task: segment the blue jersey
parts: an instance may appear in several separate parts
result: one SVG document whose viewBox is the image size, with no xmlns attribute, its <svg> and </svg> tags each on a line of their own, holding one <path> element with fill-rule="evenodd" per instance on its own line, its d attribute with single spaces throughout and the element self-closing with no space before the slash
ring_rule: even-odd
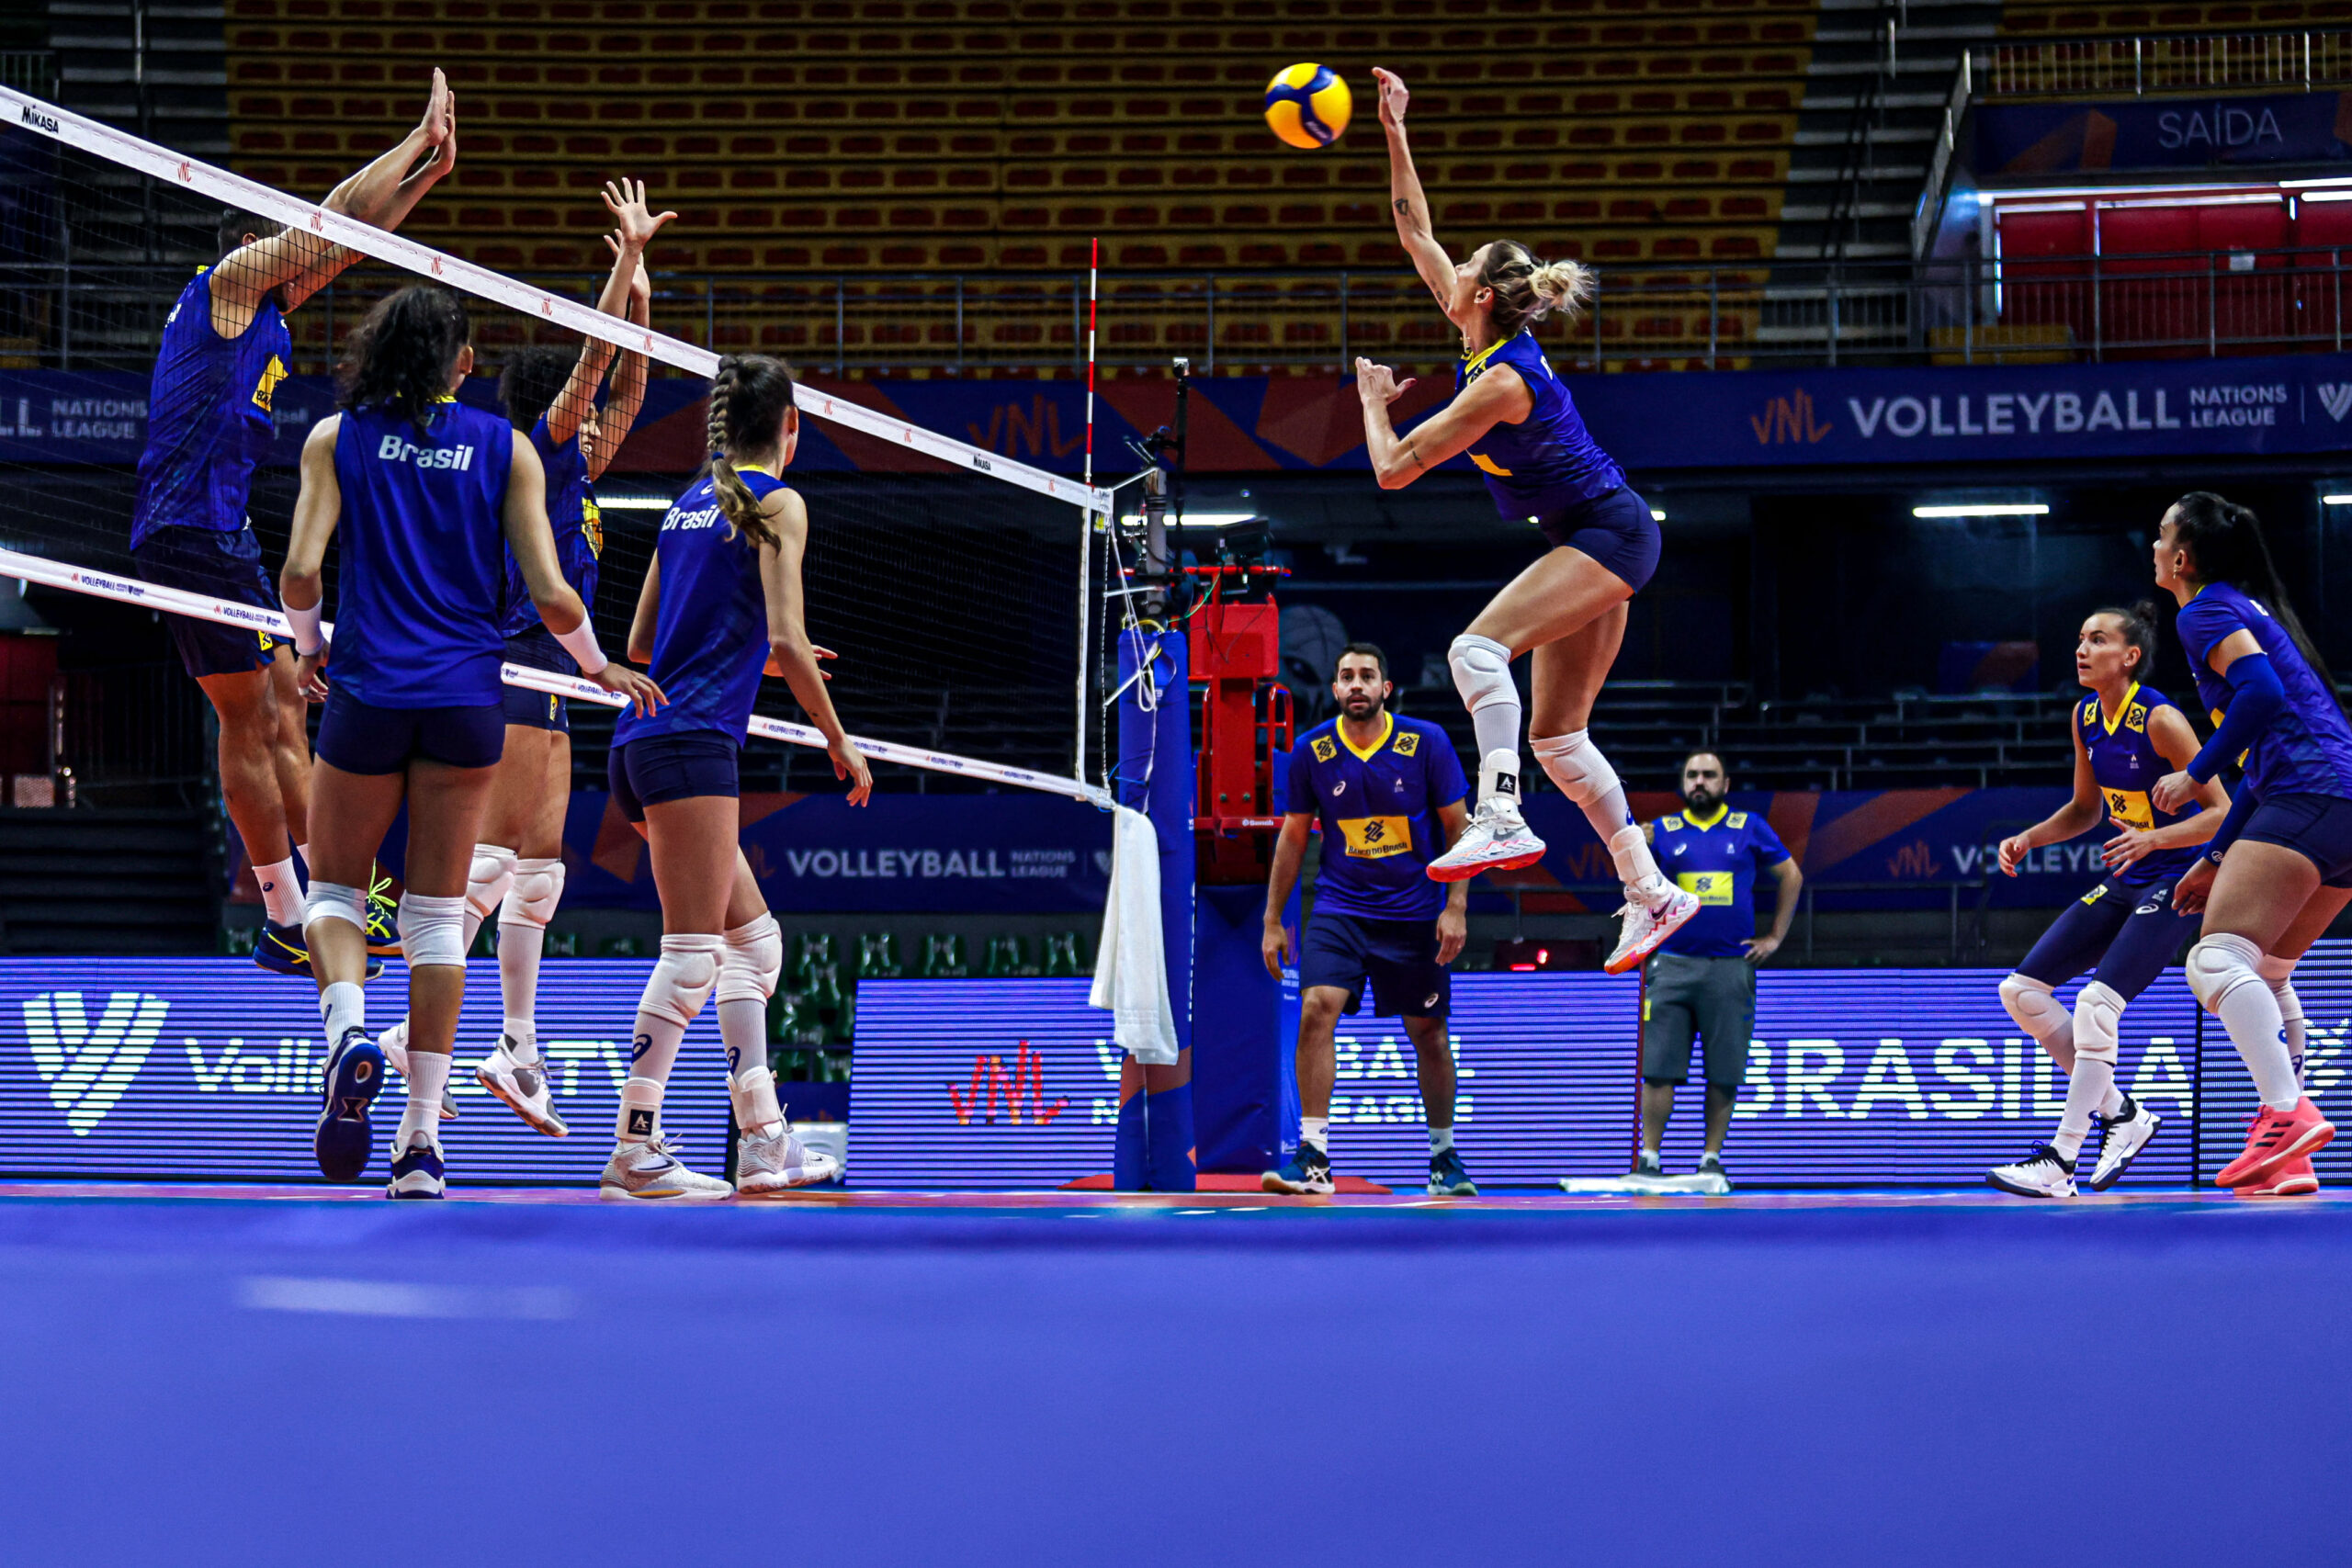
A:
<svg viewBox="0 0 2352 1568">
<path fill-rule="evenodd" d="M 1515 520 L 1541 516 L 1624 487 L 1624 470 L 1591 438 L 1565 385 L 1555 376 L 1537 341 L 1525 330 L 1464 361 L 1457 368 L 1457 393 L 1493 365 L 1510 365 L 1526 384 L 1533 404 L 1529 416 L 1517 425 L 1498 423 L 1478 438 L 1467 455 L 1486 477 L 1486 483 L 1502 516 Z"/>
<path fill-rule="evenodd" d="M 1699 899 L 1700 910 L 1665 941 L 1663 951 L 1692 957 L 1742 956 L 1742 942 L 1757 936 L 1753 896 L 1756 874 L 1792 858 L 1762 815 L 1732 809 L 1724 803 L 1704 823 L 1687 812 L 1659 818 L 1652 831 L 1653 856 L 1663 874 Z"/>
<path fill-rule="evenodd" d="M 160 526 L 188 526 L 232 533 L 244 529 L 253 468 L 276 437 L 272 404 L 275 387 L 285 378 L 291 336 L 273 294 L 260 300 L 245 331 L 235 339 L 223 338 L 213 329 L 209 267 L 184 288 L 166 321 L 151 384 L 147 441 L 138 465 L 139 484 L 130 542 L 134 549 Z"/>
<path fill-rule="evenodd" d="M 2196 815 L 2201 807 L 2193 803 L 2185 812 L 2168 813 L 2154 807 L 2149 793 L 2156 780 L 2175 770 L 2154 747 L 2148 733 L 2151 717 L 2157 709 L 2172 705 L 2163 694 L 2135 683 L 2126 694 L 2120 709 L 2110 720 L 2095 693 L 2076 709 L 2075 723 L 2110 823 L 2118 829 L 2151 829 L 2171 825 Z M 2150 853 L 2115 874 L 2119 883 L 2135 886 L 2177 880 L 2196 860 L 2201 851 L 2193 847 Z"/>
<path fill-rule="evenodd" d="M 2263 605 L 2230 583 L 2208 583 L 2180 610 L 2176 626 L 2195 673 L 2199 694 L 2218 725 L 2230 698 L 2229 682 L 2211 668 L 2211 654 L 2236 630 L 2249 630 L 2271 663 L 2285 692 L 2285 706 L 2243 757 L 2244 784 L 2263 800 L 2288 794 L 2315 794 L 2352 799 L 2352 728 L 2332 693 L 2309 664 L 2286 631 Z"/>
<path fill-rule="evenodd" d="M 1443 850 L 1435 813 L 1464 799 L 1468 789 L 1459 760 L 1442 728 L 1426 721 L 1385 715 L 1383 735 L 1369 750 L 1358 750 L 1334 718 L 1301 737 L 1291 754 L 1284 808 L 1288 813 L 1319 813 L 1325 840 L 1315 903 L 1317 910 L 1374 919 L 1432 919 L 1442 908 L 1446 891 L 1425 874 L 1428 864 Z"/>
<path fill-rule="evenodd" d="M 364 704 L 392 708 L 479 705 L 500 702 L 503 640 L 496 623 L 504 582 L 503 509 L 512 454 L 513 428 L 497 413 L 446 400 L 435 407 L 422 435 L 409 419 L 372 408 L 343 412 L 335 444 L 335 465 L 342 502 L 337 613 L 329 668 L 331 682 Z"/>
<path fill-rule="evenodd" d="M 653 654 L 648 672 L 668 697 L 668 704 L 649 718 L 632 706 L 616 725 L 613 741 L 616 746 L 645 736 L 703 730 L 720 730 L 741 744 L 745 737 L 769 649 L 758 546 L 730 527 L 707 477 L 681 495 L 662 520 L 656 546 L 659 589 Z M 782 481 L 755 468 L 739 467 L 737 472 L 759 502 L 784 487 Z"/>
<path fill-rule="evenodd" d="M 583 605 L 593 616 L 603 539 L 601 515 L 587 472 L 578 433 L 562 444 L 551 442 L 544 416 L 532 428 L 527 438 L 540 457 L 546 475 L 546 502 L 559 562 L 565 581 L 579 593 Z M 501 625 L 502 634 L 510 637 L 539 632 L 543 626 L 511 550 L 507 558 L 506 596 Z M 558 646 L 553 650 L 566 671 L 577 668 Z"/>
</svg>

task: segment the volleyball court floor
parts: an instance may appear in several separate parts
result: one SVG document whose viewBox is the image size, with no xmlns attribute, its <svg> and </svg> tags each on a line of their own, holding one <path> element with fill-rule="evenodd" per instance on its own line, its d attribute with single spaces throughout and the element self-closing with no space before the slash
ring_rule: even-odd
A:
<svg viewBox="0 0 2352 1568">
<path fill-rule="evenodd" d="M 388 1204 L 364 1190 L 17 1183 L 0 1187 L 0 1331 L 7 1347 L 5 1556 L 24 1564 L 331 1562 L 792 1563 L 1991 1563 L 2065 1552 L 2134 1562 L 2346 1562 L 2341 1492 L 2352 1447 L 2352 1195 L 2257 1204 L 2214 1193 L 2145 1191 L 2042 1206 L 1975 1192 L 1751 1194 L 1719 1200 L 1507 1196 L 1472 1201 L 818 1193 L 770 1206 L 605 1206 L 585 1192 L 461 1190 L 443 1204 Z"/>
</svg>

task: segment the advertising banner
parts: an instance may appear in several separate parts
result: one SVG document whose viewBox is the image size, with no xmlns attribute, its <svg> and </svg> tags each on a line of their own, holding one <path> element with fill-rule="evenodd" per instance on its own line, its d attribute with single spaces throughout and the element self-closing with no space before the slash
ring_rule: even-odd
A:
<svg viewBox="0 0 2352 1568">
<path fill-rule="evenodd" d="M 1634 474 L 1726 468 L 2283 454 L 2341 450 L 2352 412 L 2352 371 L 2339 355 L 2034 366 L 1766 370 L 1563 376 L 1596 437 Z M 1366 469 L 1359 402 L 1351 382 L 1333 376 L 1205 378 L 1193 382 L 1190 468 L 1195 474 Z M 822 389 L 1049 470 L 1077 473 L 1083 454 L 1084 388 L 1071 381 L 888 380 L 815 384 Z M 135 464 L 144 440 L 148 381 L 136 374 L 0 370 L 0 462 Z M 702 382 L 658 378 L 649 385 L 646 409 L 611 473 L 682 476 L 702 461 Z M 814 472 L 938 470 L 934 461 L 816 421 L 806 427 L 795 468 Z M 1098 409 L 1097 449 L 1116 450 L 1173 417 L 1173 388 L 1166 381 L 1110 381 Z M 277 388 L 277 436 L 261 460 L 290 467 L 311 423 L 334 406 L 325 378 L 295 376 Z M 1395 407 L 1398 428 L 1408 430 L 1448 400 L 1442 379 L 1426 378 Z M 492 384 L 480 376 L 465 389 L 468 401 L 488 401 Z M 1465 457 L 1446 466 L 1472 472 Z"/>
<path fill-rule="evenodd" d="M 1976 169 L 1980 175 L 2032 175 L 2107 170 L 2223 167 L 2340 161 L 2352 157 L 2352 95 L 2312 93 L 2212 99 L 2132 99 L 2095 104 L 1982 104 L 1973 108 Z"/>
</svg>

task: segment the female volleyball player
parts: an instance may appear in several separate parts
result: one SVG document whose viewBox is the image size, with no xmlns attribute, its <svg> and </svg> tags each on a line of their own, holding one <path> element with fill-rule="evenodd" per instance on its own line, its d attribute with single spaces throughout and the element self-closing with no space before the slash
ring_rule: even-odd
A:
<svg viewBox="0 0 2352 1568">
<path fill-rule="evenodd" d="M 1432 879 L 1456 880 L 1535 863 L 1544 851 L 1520 814 L 1518 773 L 1521 707 L 1510 666 L 1517 655 L 1532 649 L 1533 721 L 1531 746 L 1550 777 L 1579 807 L 1610 852 L 1627 892 L 1620 939 L 1605 967 L 1614 974 L 1634 968 L 1700 908 L 1695 896 L 1661 878 L 1617 777 L 1587 732 L 1592 705 L 1623 639 L 1629 601 L 1656 570 L 1661 536 L 1645 501 L 1628 487 L 1623 471 L 1594 441 L 1529 329 L 1556 308 L 1573 318 L 1590 299 L 1591 274 L 1574 262 L 1542 264 L 1516 241 L 1491 241 L 1457 265 L 1433 237 L 1430 209 L 1406 141 L 1407 86 L 1395 73 L 1376 69 L 1382 122 L 1388 140 L 1396 229 L 1417 270 L 1463 338 L 1454 400 L 1406 435 L 1395 433 L 1386 406 L 1414 383 L 1362 358 L 1356 364 L 1368 448 L 1381 486 L 1399 489 L 1458 453 L 1469 453 L 1505 518 L 1534 520 L 1552 547 L 1493 599 L 1448 652 L 1454 681 L 1471 713 L 1481 762 L 1472 821 L 1452 848 L 1427 867 Z"/>
<path fill-rule="evenodd" d="M 562 580 L 546 515 L 540 462 L 500 416 L 453 400 L 473 361 L 467 314 L 455 294 L 414 284 L 371 309 L 345 355 L 337 412 L 309 434 L 280 594 L 297 634 L 298 674 L 306 695 L 323 702 L 311 815 L 315 874 L 308 893 L 305 926 L 330 1045 L 314 1152 L 330 1179 L 350 1180 L 367 1165 L 369 1107 L 381 1087 L 385 1058 L 366 1030 L 360 980 L 366 965 L 364 874 L 405 799 L 409 820 L 400 929 L 411 976 L 408 1102 L 392 1146 L 391 1198 L 440 1197 L 444 1169 L 435 1128 L 463 992 L 462 892 L 484 800 L 504 741 L 497 620 L 506 547 L 514 552 L 547 626 L 596 683 L 649 706 L 662 698 L 647 677 L 604 660 L 579 597 Z M 336 640 L 331 651 L 322 630 L 321 572 L 326 547 L 342 533 Z"/>
<path fill-rule="evenodd" d="M 2075 1197 L 2075 1164 L 2095 1118 L 2102 1128 L 2101 1148 L 2088 1186 L 2103 1191 L 2119 1180 L 2156 1129 L 2159 1121 L 2116 1085 L 2121 1012 L 2174 958 L 2199 921 L 2173 906 L 2171 888 L 2220 828 L 2230 800 L 2217 779 L 2206 781 L 2187 812 L 2156 809 L 2149 795 L 2158 777 L 2188 765 L 2199 750 L 2195 734 L 2182 711 L 2142 680 L 2157 649 L 2154 605 L 2143 603 L 2129 609 L 2099 609 L 2083 623 L 2075 657 L 2078 682 L 2093 693 L 2069 718 L 2075 759 L 2075 796 L 2048 818 L 2000 843 L 1999 868 L 2012 877 L 2027 852 L 2089 831 L 2104 816 L 2117 832 L 2101 852 L 2108 876 L 2060 916 L 1998 991 L 2005 1008 L 2069 1076 L 2065 1105 L 2056 1134 L 2018 1161 L 1988 1171 L 1990 1184 L 2027 1197 Z M 2097 966 L 2070 1014 L 2056 1002 L 2053 988 Z"/>
<path fill-rule="evenodd" d="M 2293 611 L 2254 512 L 2209 492 L 2190 492 L 2166 510 L 2154 548 L 2155 581 L 2180 603 L 2177 627 L 2218 731 L 2184 769 L 2162 777 L 2150 795 L 2156 810 L 2175 810 L 2233 758 L 2242 758 L 2243 779 L 2222 830 L 2175 889 L 2176 905 L 2203 911 L 2202 935 L 2187 958 L 2188 979 L 2200 1003 L 2220 1020 L 2248 1066 L 2262 1105 L 2244 1150 L 2217 1174 L 2216 1184 L 2260 1194 L 2312 1190 L 2308 1157 L 2331 1142 L 2335 1129 L 2301 1088 L 2301 1010 L 2288 977 L 2301 955 L 2352 898 L 2352 728 L 2336 699 L 2335 682 Z"/>
<path fill-rule="evenodd" d="M 782 940 L 739 848 L 738 761 L 763 668 L 784 678 L 813 724 L 826 736 L 837 776 L 850 780 L 849 804 L 863 806 L 872 789 L 869 767 L 836 716 L 804 624 L 801 569 L 808 523 L 803 500 L 777 476 L 794 457 L 799 426 L 791 374 L 782 361 L 758 355 L 722 358 L 709 395 L 709 469 L 665 515 L 633 619 L 628 646 L 674 697 L 660 713 L 625 715 L 615 729 L 608 769 L 613 799 L 647 839 L 663 916 L 662 951 L 636 1015 L 632 1064 L 616 1123 L 616 1146 L 601 1177 L 600 1195 L 610 1200 L 712 1200 L 729 1196 L 729 1183 L 684 1168 L 662 1134 L 660 1105 L 685 1030 L 715 988 L 737 1126 L 737 1195 L 757 1199 L 834 1178 L 840 1169 L 833 1156 L 802 1146 L 785 1121 L 766 1059 L 764 1013 L 782 965 Z"/>
<path fill-rule="evenodd" d="M 518 687 L 504 687 L 505 741 L 484 811 L 483 840 L 473 847 L 461 934 L 468 951 L 482 921 L 497 910 L 503 1025 L 498 1044 L 473 1068 L 477 1081 L 535 1128 L 552 1136 L 568 1136 L 540 1061 L 536 1037 L 536 998 L 545 932 L 563 892 L 561 834 L 571 795 L 571 761 L 567 705 L 562 697 Z M 612 344 L 589 337 L 575 354 L 551 346 L 526 347 L 510 358 L 500 378 L 500 395 L 514 428 L 525 432 L 546 473 L 547 509 L 563 576 L 594 615 L 603 525 L 593 487 L 626 438 L 643 399 L 647 362 L 640 354 L 623 353 L 601 418 L 594 395 L 616 354 Z M 650 284 L 642 265 L 643 247 L 675 214 L 649 212 L 641 181 L 607 182 L 602 197 L 619 226 L 605 241 L 616 259 L 597 308 L 641 325 L 650 323 Z M 508 662 L 569 675 L 576 666 L 541 623 L 517 560 L 508 552 L 501 624 Z M 406 1021 L 386 1030 L 379 1043 L 395 1071 L 406 1073 Z M 443 1116 L 456 1116 L 455 1100 L 444 1098 Z"/>
</svg>

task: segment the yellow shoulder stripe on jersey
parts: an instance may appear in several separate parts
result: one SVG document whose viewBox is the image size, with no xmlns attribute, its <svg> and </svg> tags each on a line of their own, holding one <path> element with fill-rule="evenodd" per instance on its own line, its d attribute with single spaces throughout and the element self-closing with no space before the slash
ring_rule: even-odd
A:
<svg viewBox="0 0 2352 1568">
<path fill-rule="evenodd" d="M 2099 710 L 2099 716 L 2107 734 L 2111 736 L 2130 710 L 2140 689 L 2139 682 L 2134 682 L 2127 690 L 2115 714 L 2110 716 L 2105 713 L 2102 706 Z M 2093 705 L 2098 705 L 2098 699 L 2095 694 L 2090 700 Z M 2142 719 L 2144 724 L 2144 709 Z"/>
<path fill-rule="evenodd" d="M 1702 822 L 1696 815 L 1686 811 L 1683 816 L 1691 828 L 1704 831 L 1723 823 L 1728 814 L 1727 807 L 1719 803 L 1714 815 Z"/>
<path fill-rule="evenodd" d="M 1382 732 L 1369 747 L 1359 748 L 1348 735 L 1344 722 L 1337 727 L 1334 732 L 1360 760 L 1368 761 L 1388 742 L 1395 731 L 1395 716 L 1384 711 Z"/>
</svg>

